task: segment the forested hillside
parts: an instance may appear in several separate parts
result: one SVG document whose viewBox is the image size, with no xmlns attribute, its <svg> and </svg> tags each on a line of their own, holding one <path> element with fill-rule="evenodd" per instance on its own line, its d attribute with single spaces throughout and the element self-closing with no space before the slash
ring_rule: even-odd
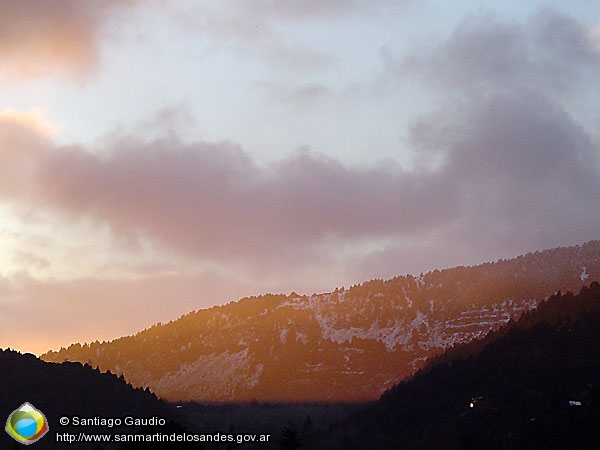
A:
<svg viewBox="0 0 600 450">
<path fill-rule="evenodd" d="M 576 295 L 569 293 L 555 295 L 518 321 L 490 335 L 480 349 L 473 353 L 473 346 L 460 346 L 454 359 L 444 358 L 432 363 L 429 368 L 387 391 L 377 403 L 367 408 L 322 441 L 314 444 L 314 448 L 341 448 L 362 449 L 383 448 L 424 449 L 598 449 L 600 445 L 600 284 L 593 283 Z M 344 447 L 335 447 L 344 443 L 353 443 Z"/>
<path fill-rule="evenodd" d="M 75 362 L 57 364 L 44 362 L 30 354 L 23 354 L 10 350 L 0 350 L 0 416 L 5 420 L 15 410 L 27 401 L 42 412 L 48 421 L 49 433 L 33 445 L 37 449 L 74 448 L 72 443 L 55 443 L 55 433 L 86 431 L 90 432 L 115 431 L 104 428 L 63 426 L 59 424 L 59 418 L 64 416 L 93 417 L 122 417 L 127 416 L 172 418 L 175 413 L 172 407 L 157 399 L 155 395 L 147 390 L 133 388 L 121 377 L 108 373 L 101 373 L 92 367 Z M 5 449 L 22 447 L 6 433 L 0 433 L 0 448 Z M 77 448 L 94 448 L 94 444 L 77 443 Z M 131 427 L 126 427 L 125 432 L 136 431 Z M 108 446 L 104 448 L 115 448 Z"/>
<path fill-rule="evenodd" d="M 553 249 L 477 266 L 438 270 L 417 276 L 404 275 L 386 281 L 377 280 L 323 294 L 303 295 L 267 295 L 245 299 L 222 306 L 190 313 L 168 324 L 158 324 L 135 335 L 103 343 L 77 344 L 42 356 L 49 361 L 80 361 L 122 375 L 135 386 L 148 387 L 159 396 L 170 400 L 221 401 L 348 401 L 377 399 L 384 391 L 424 366 L 427 360 L 457 345 L 483 337 L 536 306 L 542 300 L 558 291 L 578 291 L 584 284 L 600 279 L 600 242 L 595 241 L 579 246 Z"/>
</svg>

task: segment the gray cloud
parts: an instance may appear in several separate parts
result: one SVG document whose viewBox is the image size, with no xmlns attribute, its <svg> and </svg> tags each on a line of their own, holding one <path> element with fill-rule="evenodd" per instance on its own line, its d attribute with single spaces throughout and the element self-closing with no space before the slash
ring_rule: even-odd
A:
<svg viewBox="0 0 600 450">
<path fill-rule="evenodd" d="M 257 165 L 240 147 L 227 143 L 182 143 L 173 137 L 148 143 L 122 138 L 112 144 L 112 149 L 94 154 L 81 147 L 54 149 L 48 142 L 15 151 L 4 161 L 2 172 L 21 174 L 12 184 L 6 176 L 0 194 L 11 201 L 25 201 L 43 208 L 59 209 L 73 215 L 90 216 L 109 224 L 116 234 L 146 235 L 188 256 L 223 262 L 229 261 L 268 266 L 274 263 L 296 269 L 311 261 L 322 264 L 320 246 L 334 242 L 351 243 L 369 239 L 420 239 L 437 232 L 440 245 L 456 239 L 478 248 L 506 249 L 508 239 L 515 250 L 534 241 L 546 247 L 576 236 L 592 237 L 600 220 L 600 209 L 589 206 L 600 204 L 600 179 L 598 173 L 598 151 L 582 128 L 561 108 L 535 93 L 525 91 L 479 98 L 456 109 L 444 123 L 435 114 L 414 125 L 412 140 L 423 149 L 443 155 L 444 161 L 437 170 L 409 173 L 396 166 L 359 168 L 347 167 L 338 161 L 302 151 L 265 167 Z"/>
<path fill-rule="evenodd" d="M 360 13 L 364 14 L 373 12 L 382 7 L 389 8 L 399 5 L 407 4 L 406 0 L 383 1 L 379 0 L 366 1 L 362 0 L 308 0 L 300 2 L 283 2 L 275 0 L 236 0 L 234 2 L 239 10 L 244 12 L 246 16 L 257 15 L 294 20 L 304 20 L 308 18 L 323 17 L 329 18 L 344 15 Z"/>
<path fill-rule="evenodd" d="M 215 51 L 231 52 L 242 57 L 248 56 L 261 59 L 277 69 L 290 69 L 303 72 L 330 68 L 336 59 L 334 55 L 326 54 L 319 48 L 310 47 L 305 44 L 285 37 L 285 29 L 277 26 L 279 14 L 270 15 L 268 6 L 255 5 L 254 10 L 250 4 L 229 2 L 218 5 L 211 3 L 205 6 L 201 3 L 179 9 L 175 4 L 169 12 L 176 26 L 193 35 L 201 36 L 206 39 L 202 42 L 212 50 L 207 55 Z"/>
<path fill-rule="evenodd" d="M 474 241 L 493 242 L 499 248 L 509 243 L 517 249 L 534 242 L 543 247 L 550 247 L 572 236 L 582 236 L 581 240 L 595 236 L 600 215 L 592 205 L 600 205 L 600 174 L 598 170 L 598 150 L 584 130 L 560 107 L 539 94 L 526 91 L 516 91 L 509 94 L 489 96 L 464 106 L 453 115 L 455 130 L 441 129 L 434 140 L 445 143 L 446 165 L 440 174 L 460 190 L 460 221 L 464 234 Z M 429 132 L 436 133 L 435 124 L 429 124 Z"/>
<path fill-rule="evenodd" d="M 542 9 L 525 23 L 504 23 L 492 14 L 478 14 L 469 17 L 461 23 L 446 41 L 433 42 L 404 57 L 401 62 L 393 62 L 392 67 L 400 74 L 414 74 L 443 90 L 450 88 L 465 93 L 502 89 L 508 91 L 523 85 L 551 91 L 556 94 L 566 90 L 578 89 L 577 83 L 590 71 L 596 73 L 600 65 L 600 57 L 589 32 L 583 25 L 553 10 Z"/>
<path fill-rule="evenodd" d="M 324 70 L 339 68 L 343 63 L 334 51 L 325 50 L 328 46 L 320 42 L 316 43 L 306 38 L 298 39 L 298 29 L 304 28 L 306 37 L 317 32 L 317 27 L 359 17 L 366 17 L 376 15 L 387 15 L 408 3 L 408 0 L 394 0 L 354 1 L 336 0 L 291 2 L 267 0 L 234 0 L 217 4 L 213 2 L 198 2 L 192 6 L 186 5 L 177 10 L 177 5 L 170 12 L 177 26 L 209 40 L 211 50 L 230 52 L 243 57 L 249 56 L 265 61 L 276 70 L 287 71 L 287 77 Z"/>
<path fill-rule="evenodd" d="M 428 87 L 439 88 L 439 108 L 415 121 L 410 129 L 409 142 L 417 154 L 417 161 L 441 161 L 437 174 L 457 190 L 457 217 L 441 235 L 441 239 L 464 242 L 465 248 L 479 248 L 482 255 L 510 251 L 515 254 L 525 250 L 575 243 L 597 237 L 600 220 L 600 155 L 598 146 L 572 106 L 595 89 L 595 81 L 600 75 L 600 54 L 591 41 L 589 31 L 579 23 L 552 10 L 541 10 L 524 24 L 506 24 L 489 15 L 474 15 L 461 24 L 449 38 L 405 57 L 402 64 L 388 62 L 396 77 L 417 76 Z"/>
<path fill-rule="evenodd" d="M 349 168 L 334 160 L 301 152 L 265 167 L 258 167 L 243 150 L 231 144 L 198 143 L 187 145 L 173 139 L 144 143 L 121 139 L 112 150 L 94 154 L 79 147 L 55 149 L 48 142 L 46 148 L 21 146 L 6 159 L 1 172 L 20 174 L 14 182 L 6 181 L 0 192 L 5 198 L 57 209 L 78 215 L 89 215 L 110 224 L 115 233 L 143 233 L 181 252 L 208 259 L 254 261 L 270 255 L 309 256 L 312 248 L 329 239 L 353 240 L 376 236 L 385 236 L 434 226 L 452 214 L 452 190 L 440 184 L 436 178 L 421 179 L 396 167 Z"/>
<path fill-rule="evenodd" d="M 573 245 L 598 238 L 600 219 L 600 150 L 581 126 L 558 105 L 538 93 L 521 90 L 510 93 L 491 94 L 451 105 L 418 121 L 411 130 L 411 140 L 421 152 L 441 155 L 443 163 L 428 176 L 438 177 L 440 185 L 452 190 L 455 194 L 448 199 L 453 202 L 452 219 L 415 233 L 412 239 L 401 239 L 355 262 L 354 277 L 391 277 L 404 272 L 420 272 L 461 264 L 475 264 L 499 258 L 509 258 L 525 252 L 564 245 Z M 426 195 L 419 195 L 419 201 L 427 201 Z"/>
<path fill-rule="evenodd" d="M 378 80 L 387 94 L 395 86 L 410 82 L 423 89 L 425 101 L 434 101 L 432 111 L 415 119 L 409 129 L 407 144 L 414 151 L 417 169 L 424 175 L 440 177 L 440 184 L 454 190 L 452 219 L 410 237 L 404 236 L 355 262 L 354 278 L 390 276 L 407 271 L 423 271 L 459 264 L 475 264 L 501 257 L 510 257 L 529 251 L 563 245 L 571 245 L 598 238 L 600 216 L 600 148 L 596 133 L 590 126 L 595 120 L 582 112 L 598 114 L 598 109 L 580 106 L 594 97 L 600 72 L 600 49 L 593 41 L 593 33 L 581 24 L 553 10 L 542 9 L 523 23 L 505 22 L 490 14 L 473 15 L 464 20 L 448 38 L 419 45 L 401 57 L 394 57 L 390 45 L 382 48 L 382 57 L 387 76 Z"/>
<path fill-rule="evenodd" d="M 299 85 L 291 85 L 287 83 L 277 82 L 255 82 L 256 87 L 262 91 L 266 100 L 273 102 L 286 108 L 292 108 L 298 111 L 314 112 L 316 108 L 321 108 L 329 102 L 335 100 L 338 93 L 333 90 L 329 87 L 320 83 L 303 83 Z"/>
</svg>

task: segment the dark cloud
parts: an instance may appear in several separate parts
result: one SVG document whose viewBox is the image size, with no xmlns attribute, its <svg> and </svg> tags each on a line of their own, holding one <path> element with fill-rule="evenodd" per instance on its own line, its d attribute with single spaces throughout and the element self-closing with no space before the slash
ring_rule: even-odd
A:
<svg viewBox="0 0 600 450">
<path fill-rule="evenodd" d="M 59 69 L 79 75 L 87 74 L 94 68 L 98 57 L 98 41 L 106 20 L 115 9 L 136 2 L 132 0 L 66 0 L 57 2 L 52 0 L 24 0 L 20 1 L 0 0 L 0 73 L 15 79 L 47 75 Z"/>
</svg>

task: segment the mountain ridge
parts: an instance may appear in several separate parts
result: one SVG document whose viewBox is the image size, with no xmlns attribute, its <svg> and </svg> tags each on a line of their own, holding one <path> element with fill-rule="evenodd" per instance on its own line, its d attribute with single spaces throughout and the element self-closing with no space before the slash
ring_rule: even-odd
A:
<svg viewBox="0 0 600 450">
<path fill-rule="evenodd" d="M 558 291 L 576 291 L 591 280 L 600 280 L 600 241 L 591 241 L 581 245 L 534 252 L 511 259 L 473 266 L 431 271 L 418 277 L 407 275 L 385 280 L 375 280 L 327 293 L 308 296 L 268 294 L 189 313 L 166 324 L 157 324 L 136 334 L 105 343 L 77 344 L 41 356 L 48 361 L 81 361 L 124 376 L 133 386 L 148 387 L 160 397 L 173 401 L 359 401 L 375 399 L 384 391 L 422 368 L 427 360 L 458 344 L 480 338 L 534 307 L 542 300 Z"/>
</svg>

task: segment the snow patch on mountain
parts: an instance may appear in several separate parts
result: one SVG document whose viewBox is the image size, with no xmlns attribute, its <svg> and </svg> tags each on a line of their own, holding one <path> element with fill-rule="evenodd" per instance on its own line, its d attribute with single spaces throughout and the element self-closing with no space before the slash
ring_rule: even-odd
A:
<svg viewBox="0 0 600 450">
<path fill-rule="evenodd" d="M 375 340 L 384 344 L 387 350 L 393 350 L 396 345 L 402 345 L 408 343 L 412 337 L 412 330 L 403 328 L 397 319 L 394 321 L 394 325 L 385 327 L 380 327 L 377 321 L 373 322 L 369 328 L 352 327 L 342 328 L 335 328 L 326 317 L 315 311 L 315 318 L 321 329 L 322 337 L 338 344 L 342 344 L 346 342 L 352 343 L 352 339 Z"/>
<path fill-rule="evenodd" d="M 218 396 L 230 400 L 234 400 L 236 391 L 240 388 L 251 388 L 257 384 L 263 369 L 263 364 L 258 364 L 250 371 L 248 353 L 250 349 L 246 348 L 238 352 L 229 354 L 229 350 L 219 354 L 214 353 L 201 356 L 191 364 L 183 363 L 175 373 L 168 373 L 159 379 L 149 381 L 148 384 L 151 390 L 162 392 L 164 397 L 177 398 L 177 393 L 186 398 L 183 394 L 189 392 L 202 391 L 211 396 Z"/>
<path fill-rule="evenodd" d="M 500 302 L 465 311 L 461 311 L 458 316 L 444 322 L 436 321 L 435 317 L 434 300 L 428 301 L 428 307 L 426 311 L 417 310 L 412 318 L 401 319 L 397 317 L 393 319 L 387 318 L 385 327 L 380 325 L 380 315 L 368 315 L 374 319 L 368 326 L 352 326 L 346 316 L 327 314 L 323 305 L 331 305 L 331 302 L 313 303 L 313 311 L 314 317 L 321 329 L 321 334 L 323 338 L 337 344 L 352 343 L 353 339 L 374 340 L 383 343 L 387 351 L 392 351 L 399 346 L 406 351 L 411 351 L 415 345 L 425 352 L 431 349 L 445 349 L 460 343 L 483 337 L 491 330 L 505 324 L 513 317 L 518 317 L 522 312 L 536 308 L 537 300 L 526 300 L 518 303 L 509 298 Z"/>
<path fill-rule="evenodd" d="M 589 274 L 587 272 L 587 267 L 584 266 L 582 269 L 582 274 L 581 272 L 580 279 L 581 281 L 585 281 L 589 276 Z"/>
<path fill-rule="evenodd" d="M 308 343 L 308 338 L 306 334 L 299 332 L 295 332 L 296 336 L 296 342 L 299 342 L 303 344 L 303 345 L 307 345 Z"/>
<path fill-rule="evenodd" d="M 288 330 L 286 329 L 281 329 L 279 335 L 280 341 L 283 345 L 284 344 L 288 341 L 287 340 L 286 338 Z"/>
</svg>

